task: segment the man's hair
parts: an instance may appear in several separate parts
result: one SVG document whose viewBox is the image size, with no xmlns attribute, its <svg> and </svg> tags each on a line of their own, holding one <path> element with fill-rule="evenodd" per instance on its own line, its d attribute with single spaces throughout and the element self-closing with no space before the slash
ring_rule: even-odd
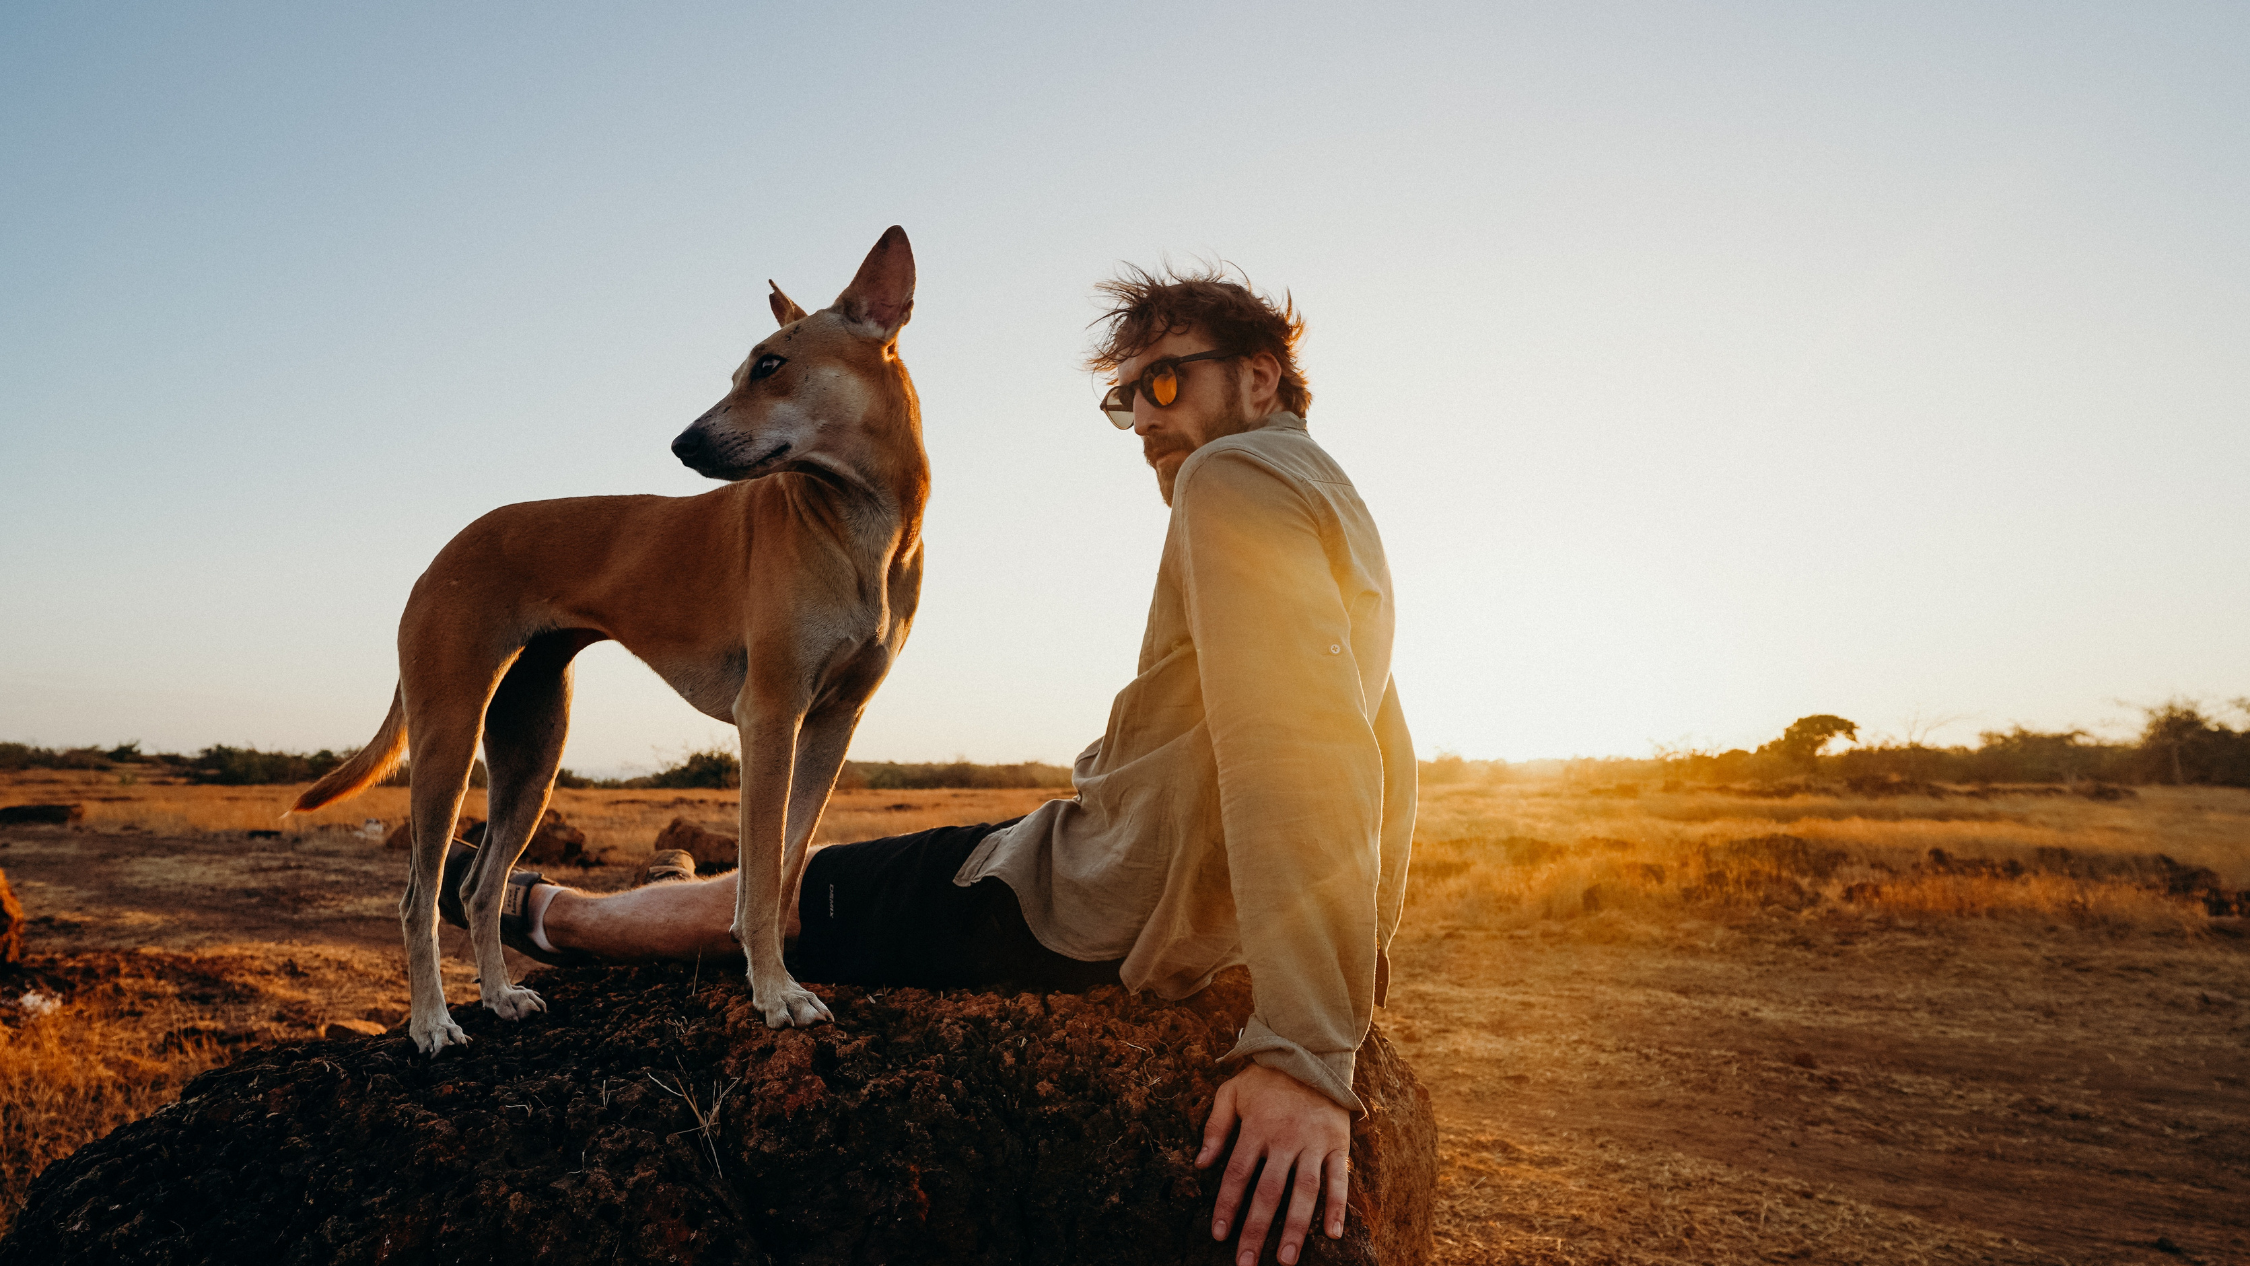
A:
<svg viewBox="0 0 2250 1266">
<path fill-rule="evenodd" d="M 1167 265 L 1161 277 L 1133 265 L 1124 265 L 1118 276 L 1098 284 L 1095 291 L 1115 305 L 1093 323 L 1104 327 L 1087 363 L 1091 370 L 1110 372 L 1167 335 L 1199 328 L 1211 337 L 1217 349 L 1244 353 L 1269 352 L 1281 366 L 1276 400 L 1280 408 L 1305 417 L 1312 397 L 1293 355 L 1306 327 L 1286 292 L 1281 306 L 1251 288 L 1245 275 L 1239 282 L 1227 279 L 1224 265 L 1205 265 L 1183 273 Z"/>
</svg>

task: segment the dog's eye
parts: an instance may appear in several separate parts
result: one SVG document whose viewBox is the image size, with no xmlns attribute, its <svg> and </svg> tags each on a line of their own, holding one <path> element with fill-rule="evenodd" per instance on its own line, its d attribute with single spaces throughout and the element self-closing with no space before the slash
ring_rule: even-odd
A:
<svg viewBox="0 0 2250 1266">
<path fill-rule="evenodd" d="M 770 376 L 786 363 L 786 358 L 773 354 L 767 354 L 762 356 L 754 363 L 748 376 L 750 381 L 756 381 Z"/>
</svg>

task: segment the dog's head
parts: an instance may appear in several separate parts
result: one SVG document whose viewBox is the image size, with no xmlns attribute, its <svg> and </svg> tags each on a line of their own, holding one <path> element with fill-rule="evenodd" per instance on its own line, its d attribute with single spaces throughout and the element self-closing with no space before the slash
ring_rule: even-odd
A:
<svg viewBox="0 0 2250 1266">
<path fill-rule="evenodd" d="M 731 391 L 672 441 L 672 453 L 700 475 L 730 481 L 754 478 L 781 470 L 818 468 L 859 483 L 870 479 L 869 459 L 883 450 L 895 426 L 915 426 L 914 390 L 897 356 L 896 338 L 912 311 L 915 271 L 911 249 L 903 229 L 892 225 L 872 248 L 854 279 L 830 307 L 808 315 L 774 285 L 768 301 L 782 328 L 752 348 L 733 378 Z"/>
</svg>

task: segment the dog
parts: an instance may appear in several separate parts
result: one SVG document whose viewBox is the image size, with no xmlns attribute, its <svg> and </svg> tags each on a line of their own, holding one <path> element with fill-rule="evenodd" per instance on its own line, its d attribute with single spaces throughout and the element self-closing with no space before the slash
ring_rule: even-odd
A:
<svg viewBox="0 0 2250 1266">
<path fill-rule="evenodd" d="M 771 283 L 770 306 L 781 328 L 751 349 L 723 398 L 672 441 L 672 452 L 688 467 L 727 486 L 693 497 L 605 496 L 510 504 L 481 517 L 446 544 L 413 587 L 399 626 L 400 675 L 389 712 L 371 743 L 300 796 L 292 811 L 309 811 L 356 793 L 410 760 L 413 857 L 400 911 L 411 993 L 410 1038 L 427 1054 L 469 1040 L 445 1009 L 435 926 L 443 863 L 481 738 L 488 774 L 489 827 L 462 888 L 485 1007 L 511 1020 L 546 1008 L 538 994 L 511 981 L 503 961 L 499 919 L 507 875 L 545 812 L 565 742 L 574 656 L 588 645 L 613 638 L 646 662 L 698 711 L 737 726 L 741 747 L 739 873 L 732 933 L 743 946 L 754 1003 L 770 1027 L 806 1026 L 832 1018 L 818 997 L 792 979 L 782 961 L 782 901 L 796 889 L 808 846 L 863 710 L 905 644 L 919 598 L 929 474 L 916 393 L 896 346 L 913 307 L 914 261 L 905 232 L 892 225 L 830 308 L 808 314 Z"/>
</svg>

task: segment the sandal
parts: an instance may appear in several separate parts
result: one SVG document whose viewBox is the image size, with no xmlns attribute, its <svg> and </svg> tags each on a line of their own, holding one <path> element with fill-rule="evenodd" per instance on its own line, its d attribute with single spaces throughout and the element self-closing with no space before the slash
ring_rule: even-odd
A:
<svg viewBox="0 0 2250 1266">
<path fill-rule="evenodd" d="M 544 964 L 555 965 L 593 961 L 594 955 L 567 949 L 543 950 L 532 939 L 528 903 L 532 888 L 545 882 L 539 872 L 511 869 L 502 901 L 500 927 L 503 945 Z M 468 926 L 465 905 L 459 893 L 476 855 L 476 846 L 458 839 L 450 843 L 441 879 L 438 906 L 442 919 L 465 930 Z"/>
<path fill-rule="evenodd" d="M 684 850 L 671 849 L 657 852 L 651 858 L 644 875 L 644 885 L 694 879 L 696 872 L 696 864 L 692 854 Z"/>
</svg>

